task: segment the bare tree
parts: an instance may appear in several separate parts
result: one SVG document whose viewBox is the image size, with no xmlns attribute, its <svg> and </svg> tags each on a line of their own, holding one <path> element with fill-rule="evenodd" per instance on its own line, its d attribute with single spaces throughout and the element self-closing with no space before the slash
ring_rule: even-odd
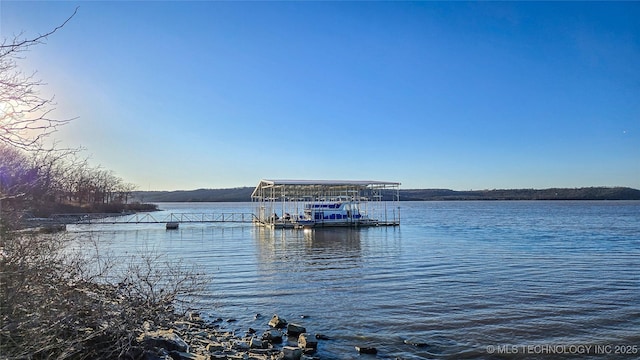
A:
<svg viewBox="0 0 640 360">
<path fill-rule="evenodd" d="M 73 14 L 59 26 L 49 32 L 30 39 L 21 39 L 19 35 L 10 42 L 5 38 L 0 46 L 0 142 L 9 145 L 23 149 L 32 150 L 39 148 L 42 144 L 43 139 L 54 132 L 60 127 L 74 119 L 56 119 L 50 116 L 55 109 L 54 98 L 45 98 L 41 96 L 39 90 L 41 86 L 46 85 L 42 81 L 35 78 L 35 73 L 26 76 L 18 67 L 17 60 L 21 59 L 21 55 L 35 45 L 41 44 L 50 36 L 67 24 L 77 12 L 77 7 Z"/>
<path fill-rule="evenodd" d="M 8 231 L 16 228 L 18 212 L 29 204 L 39 210 L 49 202 L 69 201 L 103 203 L 112 201 L 115 193 L 122 192 L 125 198 L 134 187 L 108 171 L 88 166 L 86 160 L 77 159 L 75 151 L 43 150 L 42 140 L 70 120 L 54 120 L 50 115 L 54 107 L 53 99 L 42 98 L 37 91 L 44 84 L 33 76 L 26 76 L 18 69 L 16 61 L 21 53 L 36 45 L 61 28 L 74 16 L 75 12 L 64 23 L 48 33 L 29 40 L 16 40 L 0 43 L 0 359 L 121 359 L 140 358 L 142 349 L 137 339 L 145 322 L 167 324 L 190 306 L 189 299 L 194 299 L 206 284 L 206 279 L 195 268 L 157 254 L 142 254 L 121 267 L 115 266 L 122 260 L 104 253 L 93 239 L 84 239 L 84 233 L 75 240 L 60 234 Z M 83 240 L 87 240 L 92 246 L 87 247 Z M 10 211 L 3 212 L 2 205 Z"/>
<path fill-rule="evenodd" d="M 121 203 L 128 204 L 133 191 L 137 190 L 137 185 L 133 183 L 121 183 L 118 192 L 119 190 L 118 197 L 118 201 Z"/>
</svg>

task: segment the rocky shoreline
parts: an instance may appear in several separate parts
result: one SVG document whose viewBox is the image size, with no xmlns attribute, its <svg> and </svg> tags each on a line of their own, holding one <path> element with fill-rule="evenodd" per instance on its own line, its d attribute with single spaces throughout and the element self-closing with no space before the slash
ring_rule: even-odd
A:
<svg viewBox="0 0 640 360">
<path fill-rule="evenodd" d="M 319 359 L 315 354 L 318 348 L 318 342 L 330 339 L 325 335 L 308 333 L 306 328 L 300 324 L 289 323 L 275 314 L 267 323 L 265 317 L 265 328 L 261 331 L 250 328 L 242 336 L 232 331 L 224 329 L 224 320 L 205 321 L 196 313 L 192 313 L 183 319 L 175 320 L 167 326 L 156 326 L 151 322 L 145 321 L 137 339 L 139 347 L 135 348 L 138 353 L 130 355 L 135 358 L 141 358 L 147 360 L 207 360 L 211 359 L 264 360 L 273 360 L 277 359 L 290 360 Z M 361 348 L 357 347 L 355 351 L 374 353 L 375 348 Z M 256 319 L 264 318 L 261 314 L 257 314 Z M 233 322 L 232 318 L 225 322 Z"/>
</svg>

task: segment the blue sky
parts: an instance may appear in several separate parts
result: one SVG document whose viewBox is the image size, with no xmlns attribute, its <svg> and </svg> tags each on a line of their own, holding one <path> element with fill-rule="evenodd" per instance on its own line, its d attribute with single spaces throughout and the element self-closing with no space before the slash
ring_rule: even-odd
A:
<svg viewBox="0 0 640 360">
<path fill-rule="evenodd" d="M 623 186 L 640 187 L 640 2 L 477 2 L 158 2 L 16 2 L 0 1 L 0 33 L 4 39 L 24 31 L 25 37 L 45 33 L 61 23 L 79 6 L 77 15 L 42 46 L 35 47 L 20 64 L 46 82 L 45 94 L 55 94 L 58 118 L 78 117 L 54 136 L 62 145 L 86 147 L 92 163 L 101 165 L 144 190 L 165 190 L 254 186 L 260 178 L 385 180 L 402 182 L 402 188 L 434 188 L 467 189 Z"/>
</svg>

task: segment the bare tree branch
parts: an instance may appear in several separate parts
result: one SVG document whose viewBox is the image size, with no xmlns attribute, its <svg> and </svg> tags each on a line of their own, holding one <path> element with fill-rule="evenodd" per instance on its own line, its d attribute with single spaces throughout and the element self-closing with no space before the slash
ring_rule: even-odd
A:
<svg viewBox="0 0 640 360">
<path fill-rule="evenodd" d="M 35 74 L 25 75 L 19 68 L 17 62 L 20 53 L 27 51 L 31 46 L 42 44 L 46 38 L 65 26 L 77 12 L 77 7 L 73 14 L 60 25 L 49 32 L 30 39 L 24 39 L 20 40 L 16 37 L 8 44 L 6 38 L 0 46 L 0 143 L 26 150 L 35 150 L 41 148 L 43 139 L 55 132 L 61 127 L 74 119 L 56 119 L 50 116 L 55 109 L 54 98 L 43 98 L 39 91 L 40 87 L 46 85 L 40 80 L 35 79 Z"/>
<path fill-rule="evenodd" d="M 76 7 L 72 15 L 67 18 L 63 23 L 47 33 L 38 36 L 32 39 L 24 39 L 20 40 L 16 37 L 10 44 L 6 44 L 6 40 L 0 47 L 0 57 L 16 52 L 22 52 L 27 50 L 31 46 L 43 43 L 44 39 L 53 34 L 65 26 L 76 14 L 79 8 L 80 7 Z M 21 33 L 19 36 L 23 34 Z"/>
</svg>

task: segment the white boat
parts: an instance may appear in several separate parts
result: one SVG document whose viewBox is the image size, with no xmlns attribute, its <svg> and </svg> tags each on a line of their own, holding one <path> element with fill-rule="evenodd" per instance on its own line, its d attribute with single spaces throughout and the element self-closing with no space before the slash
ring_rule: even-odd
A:
<svg viewBox="0 0 640 360">
<path fill-rule="evenodd" d="M 304 213 L 298 217 L 297 223 L 301 226 L 305 227 L 328 226 L 356 226 L 360 224 L 369 226 L 372 221 L 365 215 L 360 213 L 359 203 L 351 201 L 330 201 L 328 202 L 318 202 L 305 204 Z"/>
</svg>

